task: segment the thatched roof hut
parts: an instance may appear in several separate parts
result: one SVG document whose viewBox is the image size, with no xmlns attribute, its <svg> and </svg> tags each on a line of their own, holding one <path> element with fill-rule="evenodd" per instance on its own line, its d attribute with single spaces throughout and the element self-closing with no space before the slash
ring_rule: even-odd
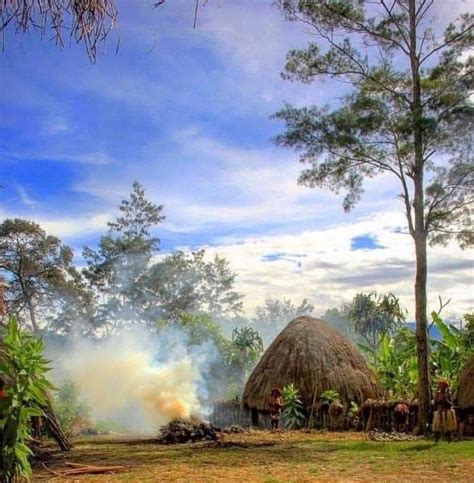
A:
<svg viewBox="0 0 474 483">
<path fill-rule="evenodd" d="M 243 398 L 244 407 L 260 411 L 268 411 L 268 399 L 271 389 L 293 383 L 299 389 L 301 397 L 306 407 L 311 407 L 313 400 L 318 400 L 323 391 L 330 389 L 338 391 L 342 399 L 348 402 L 354 401 L 360 404 L 368 398 L 376 398 L 381 394 L 375 375 L 357 349 L 336 329 L 323 320 L 305 316 L 295 319 L 281 332 L 266 351 L 251 375 L 245 387 Z"/>
<path fill-rule="evenodd" d="M 459 406 L 463 409 L 474 408 L 474 356 L 471 356 L 464 371 L 463 372 L 460 379 L 460 384 L 457 397 L 457 401 Z"/>
</svg>

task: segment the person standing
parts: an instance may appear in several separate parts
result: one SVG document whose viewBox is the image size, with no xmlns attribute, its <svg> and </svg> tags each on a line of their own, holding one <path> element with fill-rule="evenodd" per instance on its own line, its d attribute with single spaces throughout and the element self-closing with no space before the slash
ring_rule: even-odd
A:
<svg viewBox="0 0 474 483">
<path fill-rule="evenodd" d="M 277 388 L 273 388 L 270 395 L 269 402 L 270 414 L 271 422 L 271 426 L 273 430 L 277 430 L 279 425 L 279 421 L 281 417 L 282 409 L 283 405 L 281 389 Z"/>
<path fill-rule="evenodd" d="M 452 407 L 453 403 L 448 381 L 444 379 L 438 380 L 438 389 L 434 398 L 435 410 L 433 420 L 433 430 L 435 437 L 435 441 L 438 442 L 442 434 L 445 434 L 449 443 L 451 440 L 451 433 L 457 430 L 457 424 L 455 411 Z"/>
</svg>

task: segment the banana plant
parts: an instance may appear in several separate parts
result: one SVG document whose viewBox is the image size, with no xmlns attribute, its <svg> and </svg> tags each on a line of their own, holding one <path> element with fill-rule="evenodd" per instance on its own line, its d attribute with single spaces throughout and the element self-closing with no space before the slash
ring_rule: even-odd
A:
<svg viewBox="0 0 474 483">
<path fill-rule="evenodd" d="M 411 397 L 416 393 L 417 379 L 416 335 L 409 329 L 405 327 L 400 329 L 393 335 L 383 334 L 377 349 L 358 343 L 359 348 L 367 355 L 368 360 L 373 361 L 374 368 L 378 374 L 382 385 L 387 392 L 389 396 L 404 398 Z M 446 324 L 437 313 L 433 312 L 431 316 L 436 327 L 441 335 L 441 340 L 430 339 L 430 350 L 431 372 L 433 380 L 441 377 L 449 381 L 453 394 L 457 391 L 459 384 L 459 377 L 470 354 L 474 352 L 474 347 L 466 347 L 466 333 L 451 325 Z"/>
<path fill-rule="evenodd" d="M 474 348 L 466 348 L 464 342 L 464 333 L 452 325 L 446 324 L 436 312 L 432 312 L 431 316 L 434 324 L 442 336 L 442 340 L 431 340 L 432 350 L 431 359 L 433 372 L 436 377 L 440 377 L 448 380 L 452 391 L 456 392 L 459 386 L 459 377 L 470 353 L 474 353 Z"/>
<path fill-rule="evenodd" d="M 402 328 L 393 336 L 386 334 L 382 335 L 378 349 L 375 351 L 371 348 L 365 345 L 359 344 L 360 349 L 368 355 L 370 360 L 374 360 L 374 366 L 380 378 L 380 382 L 390 397 L 406 398 L 412 396 L 415 390 L 417 382 L 417 364 L 414 334 L 408 328 Z"/>
</svg>

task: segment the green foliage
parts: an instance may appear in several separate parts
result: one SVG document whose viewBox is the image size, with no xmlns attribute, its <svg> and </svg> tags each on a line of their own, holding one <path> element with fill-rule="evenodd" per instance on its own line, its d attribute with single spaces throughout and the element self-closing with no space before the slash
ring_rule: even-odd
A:
<svg viewBox="0 0 474 483">
<path fill-rule="evenodd" d="M 465 324 L 463 334 L 463 344 L 466 350 L 471 350 L 474 346 L 474 313 L 469 313 L 464 315 L 463 319 Z"/>
<path fill-rule="evenodd" d="M 41 227 L 35 223 L 20 219 L 6 220 L 0 225 L 0 273 L 8 282 L 6 293 L 9 310 L 23 318 L 23 313 L 29 318 L 34 331 L 43 335 L 50 333 L 64 337 L 72 333 L 91 337 L 110 334 L 128 324 L 138 323 L 153 327 L 160 318 L 172 321 L 186 313 L 207 313 L 224 318 L 237 315 L 242 310 L 242 296 L 234 289 L 236 276 L 225 259 L 218 256 L 208 260 L 204 249 L 190 254 L 178 251 L 154 263 L 153 257 L 159 249 L 160 240 L 153 233 L 155 227 L 164 220 L 163 207 L 147 200 L 143 186 L 135 180 L 129 198 L 120 202 L 118 218 L 108 223 L 109 231 L 101 238 L 97 250 L 85 247 L 83 254 L 88 266 L 80 272 L 73 266 L 73 252 L 58 239 L 47 235 Z M 45 324 L 41 327 L 37 324 L 38 313 Z"/>
<path fill-rule="evenodd" d="M 67 435 L 72 435 L 79 428 L 80 424 L 88 420 L 90 412 L 90 409 L 80 398 L 79 392 L 75 384 L 71 381 L 66 380 L 60 385 L 55 395 L 54 406 L 56 415 L 62 428 Z"/>
<path fill-rule="evenodd" d="M 284 408 L 282 414 L 285 426 L 290 429 L 298 429 L 302 427 L 304 423 L 305 417 L 303 410 L 303 405 L 299 395 L 299 390 L 292 383 L 283 387 L 282 396 Z"/>
<path fill-rule="evenodd" d="M 223 383 L 227 388 L 226 396 L 229 392 L 232 399 L 239 398 L 242 393 L 244 385 L 249 373 L 253 368 L 263 352 L 263 345 L 262 340 L 258 332 L 254 328 L 244 326 L 240 328 L 235 328 L 232 333 L 231 339 L 224 339 L 220 347 L 222 359 L 222 363 L 218 369 L 220 376 L 224 376 Z"/>
<path fill-rule="evenodd" d="M 157 325 L 159 330 L 166 331 L 173 324 L 183 331 L 186 337 L 187 346 L 195 346 L 210 343 L 217 349 L 217 358 L 210 366 L 209 388 L 214 393 L 219 393 L 222 397 L 230 395 L 231 399 L 239 398 L 249 372 L 254 366 L 263 351 L 263 344 L 259 333 L 254 329 L 246 326 L 234 329 L 230 339 L 224 336 L 220 327 L 209 314 L 193 314 L 183 313 L 173 322 L 161 319 Z"/>
<path fill-rule="evenodd" d="M 417 373 L 416 340 L 415 332 L 406 327 L 402 327 L 392 335 L 384 334 L 381 338 L 381 342 L 375 351 L 370 347 L 359 343 L 359 347 L 373 362 L 381 383 L 390 396 L 397 398 L 410 398 L 415 396 L 418 379 Z M 449 381 L 453 394 L 457 391 L 459 384 L 459 378 L 470 355 L 474 350 L 474 346 L 467 346 L 465 342 L 468 330 L 461 331 L 453 326 L 445 323 L 436 312 L 432 312 L 433 323 L 441 334 L 441 340 L 430 339 L 430 360 L 431 378 L 434 382 L 439 378 L 444 378 Z"/>
<path fill-rule="evenodd" d="M 442 336 L 442 340 L 432 340 L 432 351 L 431 360 L 434 379 L 441 378 L 447 379 L 450 383 L 452 392 L 455 394 L 459 386 L 459 377 L 470 355 L 474 353 L 474 346 L 465 346 L 465 333 L 451 325 L 446 324 L 435 311 L 431 313 L 433 322 Z"/>
<path fill-rule="evenodd" d="M 10 482 L 31 475 L 29 459 L 32 453 L 27 445 L 31 430 L 30 421 L 31 417 L 43 415 L 42 407 L 47 404 L 46 393 L 52 386 L 45 376 L 49 370 L 48 362 L 43 355 L 44 346 L 41 340 L 20 329 L 17 321 L 12 317 L 7 324 L 0 355 L 0 373 L 7 381 L 6 390 L 7 398 L 0 409 L 3 417 L 0 421 L 0 427 L 3 434 L 2 454 L 3 458 L 3 474 L 5 481 Z"/>
<path fill-rule="evenodd" d="M 405 319 L 405 311 L 400 307 L 398 298 L 392 293 L 381 295 L 373 292 L 368 294 L 359 293 L 354 298 L 351 304 L 345 308 L 346 314 L 353 324 L 356 332 L 362 336 L 373 351 L 377 350 L 383 335 L 392 333 Z"/>
<path fill-rule="evenodd" d="M 358 404 L 354 401 L 351 401 L 349 408 L 348 413 L 349 418 L 352 419 L 357 416 L 358 416 L 360 412 L 360 408 Z"/>
<path fill-rule="evenodd" d="M 383 334 L 379 345 L 376 351 L 369 347 L 359 344 L 359 346 L 369 357 L 373 361 L 382 385 L 387 392 L 389 397 L 402 398 L 408 398 L 413 396 L 415 392 L 418 379 L 417 373 L 416 340 L 414 333 L 409 329 L 405 327 L 400 329 L 395 335 Z"/>
<path fill-rule="evenodd" d="M 187 342 L 189 346 L 200 345 L 207 342 L 212 342 L 218 350 L 222 351 L 225 340 L 220 327 L 215 322 L 211 315 L 207 314 L 199 314 L 181 313 L 175 322 L 179 328 L 183 330 L 187 337 Z M 163 319 L 160 323 L 161 327 L 167 328 L 169 322 Z"/>
<path fill-rule="evenodd" d="M 434 37 L 430 29 L 434 11 L 433 2 L 425 8 L 411 11 L 404 2 L 393 2 L 390 8 L 373 9 L 368 2 L 343 1 L 317 2 L 293 0 L 278 0 L 281 9 L 290 20 L 304 22 L 323 42 L 310 42 L 306 48 L 289 51 L 283 77 L 289 80 L 309 83 L 325 78 L 336 78 L 352 84 L 352 91 L 330 106 L 285 107 L 274 116 L 286 123 L 286 131 L 275 139 L 282 146 L 293 148 L 300 153 L 300 161 L 306 165 L 299 178 L 301 184 L 311 187 L 326 187 L 338 193 L 343 189 L 346 193 L 343 204 L 345 210 L 351 210 L 363 194 L 365 181 L 384 172 L 400 184 L 408 226 L 412 236 L 425 230 L 433 243 L 444 242 L 454 237 L 464 246 L 473 243 L 471 211 L 473 164 L 472 156 L 473 108 L 471 100 L 473 89 L 471 50 L 474 44 L 472 25 L 474 14 L 463 14 L 446 29 L 444 41 Z M 422 228 L 413 225 L 415 196 L 425 210 Z M 415 49 L 411 44 L 412 35 L 422 40 Z M 423 191 L 415 190 L 415 186 L 423 188 L 423 179 L 426 186 L 423 201 Z M 412 109 L 415 96 L 421 107 Z M 450 160 L 446 164 L 443 155 Z M 416 156 L 417 165 L 412 164 Z"/>
<path fill-rule="evenodd" d="M 258 332 L 254 329 L 250 327 L 243 327 L 241 328 L 234 328 L 232 335 L 232 343 L 237 350 L 246 355 L 255 362 L 256 358 L 262 353 L 263 349 L 263 345 L 262 340 Z"/>
<path fill-rule="evenodd" d="M 73 265 L 73 251 L 67 246 L 62 244 L 58 238 L 47 235 L 39 225 L 30 221 L 15 218 L 5 220 L 0 226 L 0 275 L 4 275 L 9 284 L 6 293 L 10 312 L 21 316 L 26 315 L 35 333 L 39 333 L 41 329 L 38 324 L 38 314 L 44 315 L 62 307 L 67 301 L 73 287 L 71 280 L 77 273 Z"/>
<path fill-rule="evenodd" d="M 242 394 L 242 388 L 243 390 L 242 384 L 237 383 L 233 382 L 235 383 L 230 383 L 227 388 L 227 392 L 226 397 L 227 400 L 231 400 L 240 401 Z"/>
<path fill-rule="evenodd" d="M 236 275 L 232 272 L 227 261 L 223 258 L 216 255 L 212 260 L 207 260 L 205 250 L 200 250 L 190 254 L 179 251 L 165 257 L 156 263 L 152 259 L 159 249 L 160 240 L 152 234 L 153 228 L 163 221 L 163 206 L 154 204 L 146 199 L 144 187 L 138 182 L 134 182 L 130 198 L 122 201 L 119 207 L 121 214 L 114 222 L 109 222 L 109 232 L 101 238 L 98 249 L 94 250 L 86 247 L 83 254 L 88 266 L 84 272 L 90 287 L 97 295 L 98 308 L 95 317 L 97 327 L 104 327 L 109 332 L 128 323 L 142 323 L 153 326 L 158 319 L 174 320 L 187 313 L 207 313 L 221 317 L 238 314 L 242 309 L 241 295 L 235 291 L 234 287 Z"/>
<path fill-rule="evenodd" d="M 263 342 L 258 332 L 254 329 L 250 327 L 234 328 L 230 343 L 226 344 L 224 351 L 226 361 L 236 380 L 243 385 L 249 372 L 254 366 L 260 357 L 263 351 Z"/>
<path fill-rule="evenodd" d="M 235 291 L 234 287 L 236 275 L 230 269 L 228 262 L 223 258 L 216 255 L 212 260 L 205 260 L 206 250 L 200 250 L 189 254 L 179 251 L 168 256 L 151 266 L 146 277 L 146 283 L 149 294 L 155 302 L 155 306 L 150 308 L 149 313 L 150 318 L 158 316 L 168 319 L 179 317 L 181 313 L 198 312 L 209 313 L 216 317 L 225 317 L 239 313 L 242 308 L 241 295 Z"/>
<path fill-rule="evenodd" d="M 341 402 L 341 398 L 339 394 L 336 390 L 328 389 L 321 394 L 320 399 L 326 401 L 330 403 L 335 401 L 336 402 Z"/>
<path fill-rule="evenodd" d="M 70 275 L 68 282 L 68 291 L 62 291 L 62 302 L 56 311 L 48 313 L 43 317 L 47 322 L 47 327 L 48 331 L 44 334 L 45 337 L 52 334 L 60 337 L 77 336 L 90 337 L 94 336 L 96 327 L 94 319 L 96 306 L 95 305 L 95 295 L 86 282 L 81 272 L 74 270 Z"/>
<path fill-rule="evenodd" d="M 102 295 L 105 302 L 99 304 L 99 308 L 96 315 L 96 324 L 105 328 L 110 331 L 128 322 L 136 322 L 143 319 L 143 314 L 147 307 L 146 286 L 144 282 L 150 260 L 159 248 L 159 239 L 151 235 L 151 230 L 165 219 L 162 213 L 163 206 L 154 204 L 146 199 L 144 187 L 135 180 L 129 200 L 123 200 L 119 207 L 120 214 L 115 221 L 108 224 L 109 228 L 107 235 L 101 237 L 98 249 L 84 248 L 83 255 L 87 263 L 87 267 L 84 272 L 91 288 Z"/>
</svg>

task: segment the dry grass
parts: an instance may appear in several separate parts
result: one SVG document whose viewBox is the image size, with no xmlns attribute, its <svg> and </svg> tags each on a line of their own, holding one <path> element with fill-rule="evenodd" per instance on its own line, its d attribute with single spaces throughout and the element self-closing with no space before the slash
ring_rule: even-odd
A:
<svg viewBox="0 0 474 483">
<path fill-rule="evenodd" d="M 470 442 L 441 443 L 436 445 L 429 441 L 390 443 L 378 443 L 364 440 L 364 434 L 344 433 L 315 433 L 293 432 L 273 433 L 260 431 L 241 435 L 227 435 L 220 445 L 215 443 L 205 444 L 170 446 L 158 445 L 148 440 L 129 440 L 94 438 L 78 441 L 70 454 L 55 453 L 48 466 L 56 470 L 65 469 L 65 461 L 87 464 L 106 465 L 124 465 L 128 470 L 122 474 L 77 477 L 73 480 L 61 479 L 61 481 L 135 481 L 139 482 L 158 481 L 232 481 L 247 482 L 360 481 L 430 480 L 439 481 L 471 481 L 474 473 L 474 444 Z M 53 481 L 57 479 L 39 467 L 34 473 L 34 481 Z"/>
</svg>

